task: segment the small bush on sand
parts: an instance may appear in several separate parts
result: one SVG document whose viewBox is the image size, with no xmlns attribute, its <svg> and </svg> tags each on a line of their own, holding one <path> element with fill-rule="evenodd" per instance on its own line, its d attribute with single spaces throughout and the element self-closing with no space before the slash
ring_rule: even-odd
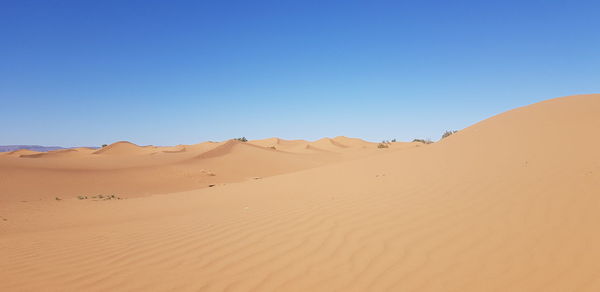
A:
<svg viewBox="0 0 600 292">
<path fill-rule="evenodd" d="M 99 195 L 94 195 L 89 198 L 93 199 L 94 201 L 103 200 L 120 200 L 123 199 L 118 196 L 113 194 L 114 195 L 109 195 L 97 194 Z M 88 199 L 88 196 L 80 196 L 78 197 L 81 201 L 81 199 Z"/>
<path fill-rule="evenodd" d="M 237 138 L 233 139 L 241 142 L 245 142 L 249 141 L 245 138 L 247 137 L 239 137 L 241 138 Z"/>
<path fill-rule="evenodd" d="M 441 138 L 442 139 L 446 138 L 459 131 L 456 130 L 448 130 L 444 132 Z"/>
<path fill-rule="evenodd" d="M 415 139 L 411 142 L 418 142 L 426 144 L 430 144 L 434 142 L 429 139 Z"/>
<path fill-rule="evenodd" d="M 390 142 L 386 140 L 384 140 L 380 143 L 379 143 L 377 147 L 380 148 L 389 148 L 389 146 Z"/>
</svg>

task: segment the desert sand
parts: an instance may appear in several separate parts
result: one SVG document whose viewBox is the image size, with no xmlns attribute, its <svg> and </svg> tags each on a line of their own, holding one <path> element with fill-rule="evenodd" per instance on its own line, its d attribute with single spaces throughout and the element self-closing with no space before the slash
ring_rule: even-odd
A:
<svg viewBox="0 0 600 292">
<path fill-rule="evenodd" d="M 275 138 L 251 141 L 245 143 L 235 140 L 220 142 L 208 142 L 192 145 L 180 145 L 172 147 L 141 146 L 125 141 L 117 142 L 99 149 L 80 148 L 40 152 L 21 150 L 5 153 L 0 161 L 0 175 L 4 180 L 1 185 L 0 202 L 45 200 L 74 198 L 83 195 L 117 194 L 124 198 L 199 189 L 213 185 L 222 184 L 266 177 L 315 167 L 331 163 L 382 153 L 376 147 L 377 143 L 343 137 L 338 137 L 331 139 L 327 138 L 314 142 L 300 140 L 290 141 Z M 394 143 L 393 147 L 402 148 L 417 147 L 419 143 Z"/>
<path fill-rule="evenodd" d="M 235 140 L 168 147 L 142 146 L 120 141 L 98 150 L 85 148 L 38 153 L 22 150 L 0 156 L 0 291 L 588 291 L 600 291 L 600 136 L 600 94 L 558 98 L 512 110 L 484 120 L 434 144 L 394 143 L 388 148 L 378 149 L 377 144 L 347 137 L 325 138 L 314 142 L 273 138 L 243 143 Z M 113 194 L 122 200 L 92 197 Z M 77 196 L 90 196 L 80 201 Z"/>
</svg>

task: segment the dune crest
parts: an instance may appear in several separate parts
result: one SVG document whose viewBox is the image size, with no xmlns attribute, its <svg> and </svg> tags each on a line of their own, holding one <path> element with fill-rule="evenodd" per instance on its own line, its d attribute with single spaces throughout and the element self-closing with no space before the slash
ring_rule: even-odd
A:
<svg viewBox="0 0 600 292">
<path fill-rule="evenodd" d="M 101 148 L 92 154 L 116 155 L 135 155 L 144 154 L 148 153 L 147 148 L 143 147 L 127 141 L 120 141 L 111 144 L 107 146 Z"/>
<path fill-rule="evenodd" d="M 11 151 L 4 154 L 4 155 L 9 156 L 18 157 L 26 155 L 33 155 L 43 153 L 26 149 L 21 149 L 19 150 Z"/>
</svg>

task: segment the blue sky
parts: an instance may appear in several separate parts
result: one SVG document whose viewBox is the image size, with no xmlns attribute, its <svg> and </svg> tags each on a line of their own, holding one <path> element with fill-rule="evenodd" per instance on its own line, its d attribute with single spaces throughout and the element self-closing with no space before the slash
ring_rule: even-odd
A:
<svg viewBox="0 0 600 292">
<path fill-rule="evenodd" d="M 559 96 L 600 92 L 600 5 L 598 1 L 126 1 L 0 1 L 0 123 L 3 127 L 0 136 L 0 144 L 85 145 L 91 146 L 125 140 L 140 144 L 168 145 L 245 136 L 251 139 L 273 137 L 315 139 L 327 136 L 347 135 L 375 141 L 394 138 L 402 140 L 425 137 L 437 139 L 445 129 L 460 129 L 505 110 Z"/>
</svg>

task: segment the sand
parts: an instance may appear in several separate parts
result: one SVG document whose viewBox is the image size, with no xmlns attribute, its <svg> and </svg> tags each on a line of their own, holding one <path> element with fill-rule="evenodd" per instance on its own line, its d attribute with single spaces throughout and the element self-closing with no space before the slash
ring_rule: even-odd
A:
<svg viewBox="0 0 600 292">
<path fill-rule="evenodd" d="M 313 147 L 309 152 L 301 145 L 313 145 L 312 141 L 299 143 L 277 139 L 277 143 L 286 145 L 278 149 L 269 144 L 261 143 L 273 139 L 245 142 L 233 140 L 222 142 L 207 142 L 194 145 L 181 145 L 170 147 L 140 146 L 124 141 L 117 142 L 100 149 L 80 148 L 42 152 L 23 150 L 7 153 L 0 160 L 0 177 L 4 178 L 0 187 L 0 202 L 48 200 L 75 198 L 82 195 L 117 194 L 123 198 L 128 198 L 198 189 L 216 185 L 272 176 L 320 166 L 331 163 L 382 153 L 376 149 L 376 143 L 362 141 L 361 145 L 341 144 L 335 149 L 323 150 Z"/>
<path fill-rule="evenodd" d="M 600 127 L 600 95 L 583 95 L 554 99 L 505 112 L 476 124 L 434 144 L 394 143 L 387 149 L 377 149 L 376 144 L 344 138 L 323 139 L 315 142 L 268 139 L 243 143 L 235 141 L 185 146 L 167 150 L 126 144 L 113 154 L 91 153 L 70 156 L 28 158 L 0 155 L 0 286 L 0 291 L 445 291 L 600 291 L 600 155 L 600 138 L 595 134 Z M 125 196 L 123 200 L 75 199 L 75 193 L 102 189 L 82 173 L 103 181 L 102 186 Z M 47 189 L 73 193 L 57 201 Z M 203 186 L 220 177 L 213 187 Z"/>
</svg>

